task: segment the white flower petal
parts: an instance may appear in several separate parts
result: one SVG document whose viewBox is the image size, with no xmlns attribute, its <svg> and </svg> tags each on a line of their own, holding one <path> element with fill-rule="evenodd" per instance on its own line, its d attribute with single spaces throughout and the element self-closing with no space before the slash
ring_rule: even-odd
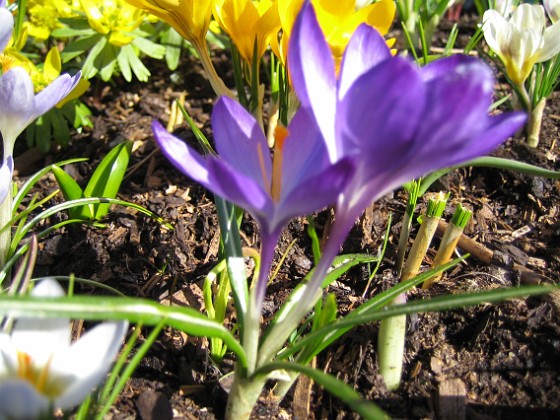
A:
<svg viewBox="0 0 560 420">
<path fill-rule="evenodd" d="M 540 52 L 538 62 L 542 62 L 546 61 L 560 53 L 560 21 L 545 29 L 544 34 L 544 40 L 542 49 Z"/>
<path fill-rule="evenodd" d="M 83 336 L 67 350 L 56 354 L 52 361 L 50 368 L 52 374 L 65 376 L 74 375 L 73 381 L 65 391 L 55 402 L 56 407 L 64 409 L 73 407 L 82 402 L 105 377 L 111 366 L 119 350 L 128 326 L 128 322 L 107 322 L 97 326 Z"/>
<path fill-rule="evenodd" d="M 28 354 L 33 360 L 33 362 L 42 365 L 48 361 L 53 353 L 66 350 L 70 345 L 71 338 L 70 321 L 64 318 L 17 318 L 12 334 L 12 342 L 15 348 Z M 46 279 L 37 284 L 31 293 L 32 296 L 39 297 L 59 297 L 64 296 L 64 291 L 58 283 L 52 279 Z"/>
<path fill-rule="evenodd" d="M 41 414 L 48 413 L 50 404 L 48 399 L 37 391 L 29 382 L 16 379 L 0 382 L 0 415 L 13 420 L 26 420 L 39 418 Z"/>
</svg>

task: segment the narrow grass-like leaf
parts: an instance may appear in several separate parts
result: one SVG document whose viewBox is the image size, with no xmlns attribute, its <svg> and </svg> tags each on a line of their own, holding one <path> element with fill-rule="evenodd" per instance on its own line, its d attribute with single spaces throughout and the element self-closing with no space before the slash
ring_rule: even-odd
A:
<svg viewBox="0 0 560 420">
<path fill-rule="evenodd" d="M 272 362 L 262 367 L 255 372 L 255 375 L 266 375 L 277 370 L 281 370 L 297 372 L 306 375 L 333 395 L 345 402 L 352 410 L 359 414 L 362 418 L 376 420 L 389 418 L 378 406 L 371 402 L 364 400 L 356 391 L 346 384 L 333 376 L 325 373 L 320 370 L 312 368 L 310 366 L 289 362 Z"/>
<path fill-rule="evenodd" d="M 226 344 L 238 357 L 242 368 L 246 367 L 246 355 L 240 344 L 224 326 L 209 319 L 190 307 L 165 306 L 149 300 L 132 298 L 77 296 L 48 299 L 25 296 L 18 296 L 14 297 L 2 296 L 0 300 L 0 316 L 27 317 L 52 317 L 91 320 L 121 320 L 155 326 L 163 322 L 167 325 L 195 336 L 204 337 L 217 337 L 222 339 Z"/>
</svg>

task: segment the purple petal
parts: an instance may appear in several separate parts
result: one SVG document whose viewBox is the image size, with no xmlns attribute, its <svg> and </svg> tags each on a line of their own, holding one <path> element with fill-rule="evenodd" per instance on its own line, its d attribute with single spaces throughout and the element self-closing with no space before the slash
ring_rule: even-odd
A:
<svg viewBox="0 0 560 420">
<path fill-rule="evenodd" d="M 335 144 L 333 127 L 336 107 L 336 81 L 335 68 L 332 54 L 317 20 L 314 10 L 310 2 L 305 2 L 296 20 L 291 37 L 288 53 L 288 67 L 293 87 L 303 107 L 312 109 L 318 124 L 322 131 L 327 143 L 331 145 Z"/>
<path fill-rule="evenodd" d="M 154 133 L 155 139 L 164 155 L 168 158 L 175 167 L 183 173 L 206 187 L 210 185 L 208 169 L 207 168 L 208 163 L 206 159 L 180 139 L 170 134 L 157 120 L 152 123 L 152 129 Z"/>
<path fill-rule="evenodd" d="M 13 16 L 9 11 L 4 8 L 4 5 L 0 4 L 0 53 L 2 53 L 6 47 L 8 42 L 12 35 L 12 31 L 14 23 Z"/>
<path fill-rule="evenodd" d="M 438 68 L 443 69 L 447 67 L 447 71 L 441 73 L 436 77 L 428 79 L 427 86 L 428 104 L 417 135 L 418 139 L 415 143 L 416 154 L 432 155 L 435 149 L 442 158 L 458 149 L 462 149 L 479 136 L 489 125 L 488 110 L 491 104 L 493 89 L 493 77 L 489 68 L 479 60 L 467 61 L 452 59 L 451 64 L 460 63 L 455 66 L 448 66 L 447 59 L 443 59 Z M 506 138 L 496 139 L 494 147 Z"/>
<path fill-rule="evenodd" d="M 207 188 L 227 200 L 249 211 L 257 220 L 263 229 L 268 230 L 268 219 L 272 219 L 274 208 L 271 198 L 267 190 L 263 190 L 259 181 L 255 180 L 234 168 L 222 159 L 212 158 L 208 158 L 208 168 L 210 176 L 209 183 Z"/>
<path fill-rule="evenodd" d="M 340 69 L 339 89 L 338 98 L 343 98 L 346 92 L 356 79 L 374 67 L 381 62 L 391 57 L 391 53 L 384 39 L 377 30 L 366 24 L 361 24 L 356 30 L 352 36 L 345 50 Z"/>
<path fill-rule="evenodd" d="M 365 178 L 361 182 L 379 172 L 387 170 L 400 162 L 408 153 L 418 126 L 425 112 L 425 89 L 415 65 L 402 58 L 392 58 L 383 62 L 358 79 L 350 88 L 344 99 L 340 102 L 337 119 L 337 131 L 344 147 L 343 156 L 358 155 L 363 169 L 359 174 Z"/>
<path fill-rule="evenodd" d="M 13 159 L 11 155 L 8 155 L 0 168 L 0 205 L 2 204 L 8 195 L 11 190 L 12 186 L 13 163 Z"/>
<path fill-rule="evenodd" d="M 47 112 L 70 93 L 77 85 L 81 77 L 81 72 L 78 72 L 77 74 L 71 77 L 70 75 L 66 74 L 61 75 L 44 89 L 38 93 L 35 99 L 35 110 L 34 108 L 35 118 Z"/>
<path fill-rule="evenodd" d="M 33 84 L 27 72 L 23 68 L 17 67 L 5 73 L 0 78 L 0 131 L 3 136 L 5 154 L 13 154 L 13 146 L 18 136 L 32 121 L 35 117 L 34 111 L 34 91 Z"/>
<path fill-rule="evenodd" d="M 289 192 L 304 179 L 322 170 L 330 164 L 328 153 L 322 136 L 318 128 L 314 119 L 305 109 L 300 108 L 291 121 L 288 127 L 289 134 L 285 141 L 283 149 L 282 182 L 281 186 L 282 196 Z"/>
<path fill-rule="evenodd" d="M 315 175 L 308 178 L 299 183 L 281 202 L 281 208 L 278 212 L 278 218 L 282 218 L 276 224 L 285 223 L 292 218 L 299 215 L 306 215 L 335 203 L 338 196 L 348 183 L 353 173 L 355 168 L 353 159 L 348 159 L 343 159 Z"/>
<path fill-rule="evenodd" d="M 272 166 L 269 148 L 263 133 L 255 118 L 236 101 L 226 97 L 222 97 L 217 101 L 212 114 L 212 124 L 216 146 L 218 154 L 234 168 L 248 177 L 260 183 L 262 189 L 266 190 L 270 189 Z"/>
</svg>

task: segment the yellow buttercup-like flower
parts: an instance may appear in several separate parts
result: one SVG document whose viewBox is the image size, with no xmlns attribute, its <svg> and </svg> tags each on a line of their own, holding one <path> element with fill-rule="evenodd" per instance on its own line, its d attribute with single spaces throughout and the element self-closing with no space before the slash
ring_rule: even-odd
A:
<svg viewBox="0 0 560 420">
<path fill-rule="evenodd" d="M 201 44 L 205 42 L 205 38 L 209 25 L 212 13 L 213 0 L 126 0 L 133 6 L 143 9 L 165 21 L 169 24 L 184 38 L 188 41 L 194 44 Z"/>
<path fill-rule="evenodd" d="M 276 37 L 280 28 L 280 20 L 278 12 L 278 8 L 274 0 L 216 0 L 214 7 L 214 17 L 221 27 L 230 37 L 245 60 L 250 63 L 253 58 L 255 45 L 257 50 L 256 53 L 257 58 L 261 58 L 270 42 L 271 38 Z"/>
<path fill-rule="evenodd" d="M 396 6 L 393 0 L 381 0 L 361 8 L 357 6 L 356 0 L 311 0 L 317 15 L 318 20 L 338 66 L 342 57 L 345 48 L 352 34 L 361 23 L 365 23 L 375 28 L 383 35 L 387 33 L 393 21 Z M 287 49 L 293 25 L 297 15 L 303 3 L 303 0 L 277 0 L 283 34 L 280 44 L 272 45 L 274 51 L 285 61 L 287 56 Z M 391 45 L 394 40 L 388 41 Z"/>
<path fill-rule="evenodd" d="M 69 0 L 65 1 L 57 0 L 29 0 L 27 6 L 29 19 L 25 24 L 28 30 L 28 34 L 40 42 L 48 39 L 52 31 L 62 26 L 58 18 L 65 18 L 75 16 L 75 10 L 78 10 L 80 7 L 76 0 Z"/>
<path fill-rule="evenodd" d="M 131 6 L 123 0 L 103 0 L 102 2 L 94 0 L 79 0 L 88 19 L 89 24 L 93 29 L 102 34 L 109 34 L 109 42 L 116 46 L 122 46 L 127 45 L 135 39 L 130 33 L 139 27 L 145 18 L 145 14 L 141 10 Z"/>
</svg>

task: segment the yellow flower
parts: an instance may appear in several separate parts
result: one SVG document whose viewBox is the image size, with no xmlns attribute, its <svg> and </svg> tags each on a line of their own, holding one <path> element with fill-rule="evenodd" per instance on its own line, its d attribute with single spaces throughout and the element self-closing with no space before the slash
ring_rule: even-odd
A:
<svg viewBox="0 0 560 420">
<path fill-rule="evenodd" d="M 372 4 L 359 8 L 355 0 L 311 0 L 313 5 L 320 25 L 325 35 L 327 42 L 331 48 L 335 61 L 338 67 L 345 48 L 352 34 L 361 23 L 365 23 L 375 28 L 383 35 L 387 33 L 393 21 L 396 7 L 393 0 L 381 0 Z M 281 41 L 278 45 L 273 44 L 273 49 L 282 60 L 286 62 L 288 44 L 294 22 L 304 0 L 277 0 L 283 34 Z M 387 44 L 392 45 L 395 40 L 389 40 Z"/>
<path fill-rule="evenodd" d="M 142 11 L 130 5 L 123 0 L 103 0 L 102 2 L 94 0 L 79 0 L 88 19 L 89 25 L 97 32 L 103 34 L 109 34 L 109 41 L 112 45 L 119 46 L 123 46 L 132 42 L 136 37 L 130 33 L 140 26 L 143 21 L 145 16 Z"/>
<path fill-rule="evenodd" d="M 247 62 L 251 63 L 253 58 L 255 44 L 257 49 L 256 54 L 257 58 L 262 57 L 272 37 L 276 37 L 280 28 L 280 21 L 278 12 L 278 8 L 274 0 L 216 0 L 214 8 L 214 17 L 221 27 L 230 37 L 236 46 L 242 56 Z"/>
<path fill-rule="evenodd" d="M 34 37 L 38 41 L 43 41 L 50 37 L 52 31 L 62 26 L 58 19 L 61 17 L 70 17 L 75 15 L 74 10 L 79 8 L 79 4 L 75 4 L 69 0 L 65 1 L 55 0 L 29 0 L 27 6 L 29 20 L 24 24 L 27 26 L 29 35 Z"/>
<path fill-rule="evenodd" d="M 133 6 L 143 9 L 165 21 L 169 24 L 184 38 L 190 42 L 197 45 L 201 45 L 205 43 L 205 37 L 210 23 L 213 0 L 126 0 Z"/>
</svg>

